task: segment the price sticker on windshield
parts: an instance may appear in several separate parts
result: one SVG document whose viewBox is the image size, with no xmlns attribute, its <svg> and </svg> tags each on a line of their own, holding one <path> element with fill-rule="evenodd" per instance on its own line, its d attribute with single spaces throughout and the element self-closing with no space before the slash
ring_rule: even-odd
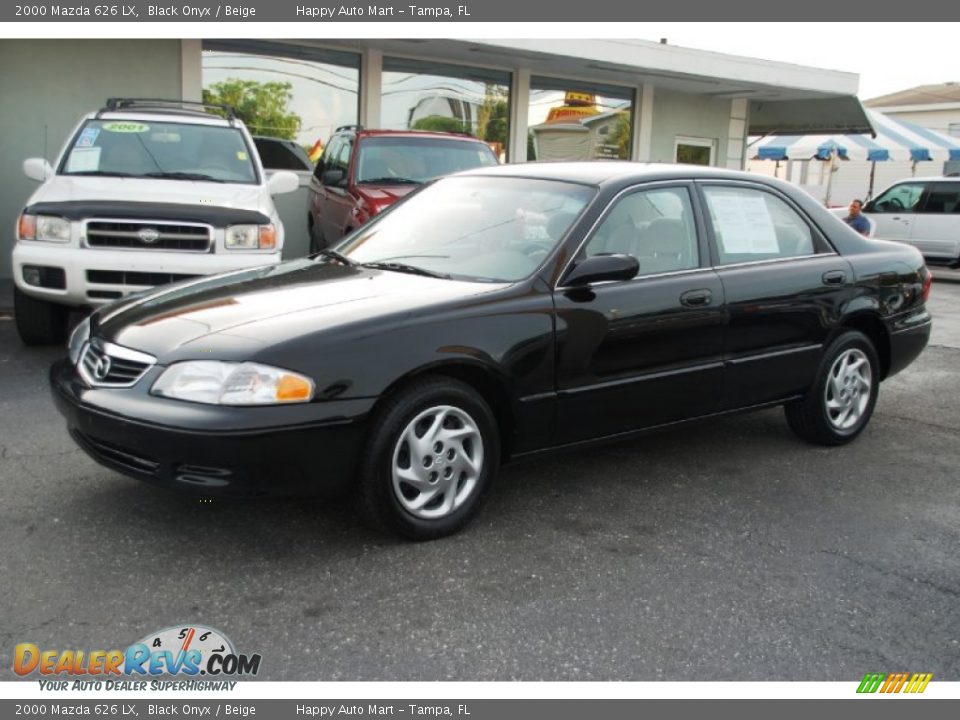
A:
<svg viewBox="0 0 960 720">
<path fill-rule="evenodd" d="M 146 124 L 130 122 L 110 122 L 103 125 L 103 129 L 109 132 L 120 133 L 144 133 L 149 131 L 150 127 Z"/>
</svg>

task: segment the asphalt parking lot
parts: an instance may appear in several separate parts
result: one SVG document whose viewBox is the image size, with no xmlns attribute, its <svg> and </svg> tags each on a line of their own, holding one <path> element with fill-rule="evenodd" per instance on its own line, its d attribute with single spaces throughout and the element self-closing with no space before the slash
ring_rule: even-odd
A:
<svg viewBox="0 0 960 720">
<path fill-rule="evenodd" d="M 0 655 L 0 680 L 14 677 L 9 662 L 15 643 L 30 641 L 47 648 L 100 649 L 122 648 L 156 629 L 182 623 L 202 623 L 222 630 L 242 652 L 263 654 L 262 678 L 278 680 L 859 680 L 865 672 L 933 672 L 936 679 L 960 679 L 960 282 L 937 278 L 931 304 L 936 320 L 933 343 L 912 367 L 883 385 L 875 417 L 863 437 L 845 449 L 806 446 L 791 435 L 779 409 L 697 425 L 614 446 L 558 456 L 506 469 L 477 522 L 452 539 L 415 545 L 374 534 L 359 522 L 349 505 L 288 501 L 205 504 L 132 481 L 96 465 L 74 446 L 48 396 L 45 369 L 62 351 L 22 347 L 9 317 L 0 312 Z"/>
</svg>

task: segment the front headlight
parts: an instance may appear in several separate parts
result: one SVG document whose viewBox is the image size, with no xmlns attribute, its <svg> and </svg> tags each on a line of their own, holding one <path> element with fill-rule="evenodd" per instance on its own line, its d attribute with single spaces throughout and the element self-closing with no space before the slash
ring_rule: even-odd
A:
<svg viewBox="0 0 960 720">
<path fill-rule="evenodd" d="M 271 224 L 265 225 L 236 225 L 227 227 L 225 237 L 225 247 L 229 250 L 259 250 L 276 248 L 276 228 Z"/>
<path fill-rule="evenodd" d="M 176 399 L 209 404 L 230 405 L 267 405 L 308 402 L 313 398 L 314 382 L 307 377 L 287 370 L 259 364 L 212 361 L 185 361 L 170 365 L 152 387 L 151 394 Z"/>
<path fill-rule="evenodd" d="M 89 316 L 76 326 L 71 334 L 68 343 L 68 352 L 71 363 L 76 365 L 79 359 L 80 354 L 90 335 L 90 318 Z"/>
<path fill-rule="evenodd" d="M 70 241 L 71 229 L 70 222 L 64 218 L 45 215 L 32 215 L 24 213 L 20 216 L 18 227 L 18 239 L 23 240 L 37 240 L 51 242 L 65 243 Z"/>
</svg>

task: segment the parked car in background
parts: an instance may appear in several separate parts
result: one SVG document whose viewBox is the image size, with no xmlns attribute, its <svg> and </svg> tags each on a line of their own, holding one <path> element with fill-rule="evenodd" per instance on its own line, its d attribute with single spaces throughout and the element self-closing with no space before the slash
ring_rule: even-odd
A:
<svg viewBox="0 0 960 720">
<path fill-rule="evenodd" d="M 314 172 L 309 191 L 308 225 L 311 236 L 311 248 L 314 252 L 330 245 L 424 183 L 438 177 L 463 170 L 496 165 L 498 159 L 488 144 L 471 136 L 438 132 L 381 130 L 365 129 L 359 126 L 339 127 L 327 144 Z"/>
<path fill-rule="evenodd" d="M 932 177 L 928 178 L 914 178 L 896 183 L 882 192 L 863 206 L 863 213 L 873 225 L 872 237 L 903 242 L 917 247 L 930 264 L 945 265 L 955 268 L 960 266 L 960 177 Z"/>
<path fill-rule="evenodd" d="M 481 169 L 440 179 L 383 213 L 335 247 L 308 258 L 163 289 L 101 309 L 74 332 L 67 357 L 51 369 L 54 397 L 76 442 L 100 464 L 153 483 L 206 494 L 317 493 L 355 492 L 372 521 L 410 538 L 434 538 L 457 531 L 473 516 L 502 461 L 744 410 L 784 405 L 789 426 L 803 439 L 826 446 L 848 444 L 868 426 L 882 381 L 909 365 L 928 343 L 930 274 L 916 248 L 859 237 L 802 191 L 777 179 L 711 168 L 600 162 L 528 164 Z"/>
<path fill-rule="evenodd" d="M 13 252 L 16 326 L 26 344 L 56 343 L 65 340 L 69 308 L 94 307 L 153 286 L 209 274 L 279 262 L 285 233 L 271 196 L 297 189 L 298 179 L 293 172 L 279 171 L 267 180 L 252 138 L 230 108 L 219 108 L 227 117 L 210 114 L 205 105 L 174 100 L 110 99 L 103 109 L 85 116 L 67 142 L 54 167 L 41 157 L 24 161 L 24 173 L 43 184 L 30 196 L 20 217 Z"/>
<path fill-rule="evenodd" d="M 296 172 L 313 172 L 314 166 L 305 150 L 294 141 L 285 139 L 265 136 L 253 136 L 253 140 L 263 167 L 268 171 L 279 170 L 288 170 Z"/>
</svg>

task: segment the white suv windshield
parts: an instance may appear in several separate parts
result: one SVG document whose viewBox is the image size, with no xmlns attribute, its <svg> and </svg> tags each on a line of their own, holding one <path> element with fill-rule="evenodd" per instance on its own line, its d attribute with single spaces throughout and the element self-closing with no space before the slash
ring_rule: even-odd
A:
<svg viewBox="0 0 960 720">
<path fill-rule="evenodd" d="M 257 183 L 257 174 L 243 136 L 239 129 L 230 127 L 155 121 L 102 119 L 87 121 L 73 140 L 60 169 L 62 175 L 90 175 L 153 178 L 251 184 Z"/>
<path fill-rule="evenodd" d="M 411 271 L 459 279 L 502 282 L 519 280 L 530 276 L 544 261 L 596 193 L 594 188 L 571 183 L 514 177 L 455 176 L 443 179 L 409 197 L 345 239 L 335 250 L 353 262 L 403 271 Z"/>
</svg>

